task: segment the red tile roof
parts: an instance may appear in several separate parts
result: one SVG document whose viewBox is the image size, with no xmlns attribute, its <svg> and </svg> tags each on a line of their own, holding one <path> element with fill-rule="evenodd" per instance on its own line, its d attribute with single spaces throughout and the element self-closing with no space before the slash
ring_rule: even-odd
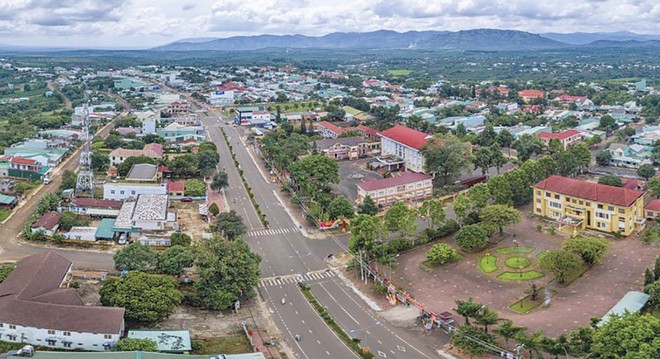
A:
<svg viewBox="0 0 660 359">
<path fill-rule="evenodd" d="M 583 101 L 587 99 L 587 96 L 577 96 L 565 94 L 558 97 L 559 102 L 560 101 L 573 101 L 571 102 L 579 101 Z"/>
<path fill-rule="evenodd" d="M 645 206 L 645 210 L 660 212 L 660 199 L 655 199 Z"/>
<path fill-rule="evenodd" d="M 31 165 L 36 165 L 38 162 L 36 160 L 23 158 L 21 157 L 12 157 L 11 161 L 10 162 L 14 164 Z"/>
<path fill-rule="evenodd" d="M 61 213 L 52 211 L 47 213 L 42 216 L 33 224 L 32 228 L 43 228 L 51 230 L 56 226 L 61 216 Z"/>
<path fill-rule="evenodd" d="M 381 137 L 389 138 L 390 139 L 403 144 L 409 147 L 419 150 L 427 143 L 429 139 L 434 137 L 430 135 L 401 125 L 397 125 L 393 127 L 384 131 L 380 132 Z"/>
<path fill-rule="evenodd" d="M 0 285 L 0 323 L 6 323 L 28 327 L 87 333 L 120 334 L 124 324 L 124 308 L 85 306 L 82 300 L 73 288 L 59 288 L 71 266 L 72 262 L 52 251 L 45 251 L 22 259 L 11 273 Z"/>
<path fill-rule="evenodd" d="M 550 176 L 532 187 L 542 189 L 573 197 L 619 206 L 628 207 L 634 203 L 637 199 L 643 195 L 643 192 L 631 189 L 606 185 L 558 176 Z"/>
<path fill-rule="evenodd" d="M 185 182 L 183 181 L 168 181 L 167 184 L 167 191 L 172 192 L 179 192 L 184 191 L 185 187 Z"/>
<path fill-rule="evenodd" d="M 375 129 L 363 125 L 359 125 L 357 128 L 361 131 L 368 135 L 373 136 L 377 136 L 379 132 Z"/>
<path fill-rule="evenodd" d="M 634 179 L 622 178 L 621 180 L 623 185 L 622 187 L 630 189 L 636 189 L 640 188 L 644 185 L 644 181 L 642 180 Z"/>
<path fill-rule="evenodd" d="M 419 181 L 425 180 L 429 180 L 433 178 L 423 173 L 409 172 L 403 172 L 402 174 L 387 178 L 381 179 L 366 179 L 362 181 L 357 184 L 360 188 L 366 191 L 371 191 L 381 189 L 412 183 Z"/>
<path fill-rule="evenodd" d="M 571 130 L 567 130 L 560 132 L 555 133 L 543 132 L 539 133 L 539 136 L 544 138 L 555 139 L 564 140 L 570 137 L 581 134 L 578 130 L 570 129 Z"/>
<path fill-rule="evenodd" d="M 318 126 L 321 127 L 321 126 L 330 131 L 338 135 L 344 132 L 345 130 L 327 121 L 322 121 L 318 123 Z"/>
<path fill-rule="evenodd" d="M 529 89 L 527 90 L 523 90 L 518 93 L 519 96 L 522 97 L 543 98 L 545 94 L 544 91 L 538 90 L 533 90 Z"/>
<path fill-rule="evenodd" d="M 163 149 L 163 145 L 156 143 L 148 143 L 150 144 L 145 144 L 144 148 L 143 146 L 143 152 L 144 150 L 146 154 L 147 153 L 151 152 L 160 156 L 162 156 L 164 152 Z"/>
</svg>

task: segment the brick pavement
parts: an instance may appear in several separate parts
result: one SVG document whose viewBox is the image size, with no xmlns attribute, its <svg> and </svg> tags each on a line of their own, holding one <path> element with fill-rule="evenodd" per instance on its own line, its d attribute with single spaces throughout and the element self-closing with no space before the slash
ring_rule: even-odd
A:
<svg viewBox="0 0 660 359">
<path fill-rule="evenodd" d="M 588 323 L 591 317 L 601 317 L 624 296 L 627 291 L 642 289 L 643 273 L 645 267 L 653 265 L 655 258 L 660 252 L 660 246 L 644 244 L 634 237 L 624 239 L 608 239 L 611 246 L 602 264 L 595 265 L 582 276 L 566 287 L 557 289 L 557 293 L 548 308 L 540 308 L 526 315 L 515 313 L 507 308 L 530 287 L 533 281 L 540 287 L 552 279 L 551 273 L 537 280 L 522 282 L 503 281 L 482 273 L 478 266 L 478 259 L 492 248 L 479 253 L 465 255 L 459 262 L 428 271 L 420 269 L 420 263 L 425 260 L 425 254 L 428 247 L 419 248 L 401 255 L 398 266 L 393 277 L 396 285 L 404 287 L 420 301 L 425 303 L 430 309 L 439 312 L 455 308 L 455 299 L 464 300 L 471 297 L 478 302 L 486 304 L 493 309 L 499 311 L 501 316 L 533 330 L 542 329 L 546 335 L 555 336 L 568 332 Z M 565 237 L 536 232 L 535 227 L 539 222 L 525 217 L 522 222 L 507 229 L 508 234 L 514 234 L 522 246 L 533 246 L 537 248 L 536 253 L 543 249 L 558 248 Z M 510 238 L 497 246 L 511 246 Z M 462 321 L 458 314 L 456 320 Z M 454 244 L 452 239 L 447 242 Z"/>
</svg>

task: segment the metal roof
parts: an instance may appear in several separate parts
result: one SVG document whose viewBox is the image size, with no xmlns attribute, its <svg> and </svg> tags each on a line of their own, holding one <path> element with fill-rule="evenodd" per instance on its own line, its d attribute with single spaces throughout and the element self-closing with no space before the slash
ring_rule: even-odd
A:
<svg viewBox="0 0 660 359">
<path fill-rule="evenodd" d="M 186 352 L 191 350 L 190 332 L 187 330 L 129 330 L 127 336 L 128 338 L 143 339 L 149 339 L 155 341 L 159 352 Z"/>
<path fill-rule="evenodd" d="M 637 291 L 628 291 L 624 296 L 616 305 L 609 310 L 598 324 L 599 327 L 605 324 L 609 321 L 611 315 L 615 314 L 620 315 L 624 314 L 626 311 L 630 313 L 635 313 L 641 310 L 647 302 L 649 298 L 649 295 L 645 293 Z"/>
</svg>

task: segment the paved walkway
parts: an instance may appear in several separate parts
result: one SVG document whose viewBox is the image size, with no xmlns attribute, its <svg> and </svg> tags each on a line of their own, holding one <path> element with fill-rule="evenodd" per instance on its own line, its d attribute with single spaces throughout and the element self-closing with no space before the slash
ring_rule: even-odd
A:
<svg viewBox="0 0 660 359">
<path fill-rule="evenodd" d="M 532 282 L 541 287 L 553 278 L 551 273 L 535 281 L 500 281 L 495 276 L 482 273 L 477 262 L 486 252 L 465 255 L 459 262 L 428 271 L 420 269 L 420 263 L 425 260 L 426 247 L 417 249 L 402 255 L 393 277 L 396 285 L 404 287 L 420 301 L 425 303 L 432 310 L 439 312 L 456 308 L 455 299 L 465 300 L 471 297 L 478 302 L 483 303 L 500 312 L 501 316 L 512 320 L 518 325 L 522 325 L 534 330 L 541 329 L 547 335 L 554 336 L 571 331 L 582 325 L 587 325 L 591 317 L 601 317 L 624 296 L 627 291 L 642 289 L 643 274 L 645 267 L 653 265 L 656 257 L 660 252 L 660 246 L 644 244 L 634 237 L 620 240 L 609 239 L 611 247 L 602 263 L 591 268 L 581 277 L 565 288 L 557 288 L 558 292 L 548 308 L 540 308 L 525 316 L 507 309 L 530 288 Z M 538 221 L 524 218 L 523 222 L 507 229 L 511 235 L 515 234 L 522 246 L 531 246 L 537 248 L 530 256 L 548 248 L 558 248 L 565 237 L 536 232 L 535 227 Z M 501 243 L 496 247 L 511 246 L 510 240 Z M 487 249 L 494 254 L 494 248 Z M 454 243 L 452 238 L 448 243 Z M 456 316 L 459 322 L 461 316 Z"/>
</svg>

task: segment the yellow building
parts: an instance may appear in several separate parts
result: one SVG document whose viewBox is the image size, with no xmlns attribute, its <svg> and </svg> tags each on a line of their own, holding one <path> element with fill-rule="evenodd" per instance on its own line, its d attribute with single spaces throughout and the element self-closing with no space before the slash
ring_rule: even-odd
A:
<svg viewBox="0 0 660 359">
<path fill-rule="evenodd" d="M 558 220 L 563 225 L 570 225 L 578 229 L 592 229 L 610 233 L 618 232 L 626 236 L 643 227 L 645 221 L 644 217 L 643 192 L 631 189 L 611 186 L 558 176 L 551 176 L 533 186 L 533 192 L 534 214 Z"/>
</svg>

